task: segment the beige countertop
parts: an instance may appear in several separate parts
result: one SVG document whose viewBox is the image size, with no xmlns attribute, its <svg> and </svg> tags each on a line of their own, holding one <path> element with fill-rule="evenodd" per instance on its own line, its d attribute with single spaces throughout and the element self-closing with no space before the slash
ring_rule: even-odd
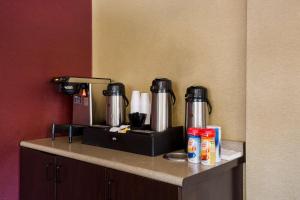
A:
<svg viewBox="0 0 300 200">
<path fill-rule="evenodd" d="M 145 177 L 164 182 L 180 186 L 183 186 L 183 180 L 194 175 L 201 173 L 229 162 L 224 160 L 223 160 L 215 166 L 207 166 L 185 162 L 177 162 L 164 159 L 162 155 L 154 157 L 147 156 L 99 147 L 82 144 L 79 138 L 74 139 L 73 143 L 69 144 L 67 138 L 68 137 L 58 137 L 53 141 L 49 138 L 27 141 L 21 141 L 21 146 L 45 152 L 78 160 L 114 169 Z M 243 142 L 223 141 L 222 143 L 222 147 L 228 149 L 243 152 Z"/>
</svg>

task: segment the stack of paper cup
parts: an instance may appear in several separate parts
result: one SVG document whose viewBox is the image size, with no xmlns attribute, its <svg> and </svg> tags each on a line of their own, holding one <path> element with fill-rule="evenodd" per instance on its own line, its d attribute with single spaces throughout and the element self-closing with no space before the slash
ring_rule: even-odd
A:
<svg viewBox="0 0 300 200">
<path fill-rule="evenodd" d="M 130 113 L 140 112 L 140 91 L 134 90 L 132 91 L 131 100 L 130 106 L 131 108 Z"/>
<path fill-rule="evenodd" d="M 146 125 L 150 124 L 150 97 L 149 93 L 141 93 L 140 108 L 140 112 L 145 114 L 147 115 L 146 118 L 145 123 Z"/>
</svg>

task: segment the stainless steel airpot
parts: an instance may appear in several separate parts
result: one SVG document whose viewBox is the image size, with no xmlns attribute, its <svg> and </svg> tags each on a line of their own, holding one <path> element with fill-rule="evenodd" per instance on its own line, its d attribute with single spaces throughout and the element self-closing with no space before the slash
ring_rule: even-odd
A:
<svg viewBox="0 0 300 200">
<path fill-rule="evenodd" d="M 160 78 L 152 81 L 152 85 L 151 85 L 150 89 L 152 93 L 151 116 L 151 129 L 160 132 L 167 130 L 167 128 L 172 127 L 172 105 L 174 105 L 176 100 L 176 98 L 172 89 L 172 84 L 171 80 L 164 78 Z"/>
<path fill-rule="evenodd" d="M 119 126 L 125 123 L 125 109 L 128 105 L 128 100 L 125 94 L 125 88 L 124 84 L 120 83 L 111 83 L 109 84 L 108 84 L 107 88 L 108 89 L 103 91 L 103 95 L 106 96 L 106 124 L 110 126 Z"/>
<path fill-rule="evenodd" d="M 207 88 L 206 88 L 202 86 L 192 86 L 187 88 L 185 96 L 186 105 L 185 112 L 185 126 L 186 130 L 191 127 L 200 128 L 205 128 L 208 123 L 208 114 L 211 114 L 212 110 L 212 107 L 208 99 L 208 95 Z"/>
</svg>

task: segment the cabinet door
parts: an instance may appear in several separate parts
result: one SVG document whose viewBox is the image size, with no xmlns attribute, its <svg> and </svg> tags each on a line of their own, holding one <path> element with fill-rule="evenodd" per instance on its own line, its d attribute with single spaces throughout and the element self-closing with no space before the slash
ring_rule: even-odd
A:
<svg viewBox="0 0 300 200">
<path fill-rule="evenodd" d="M 20 199 L 23 200 L 54 200 L 54 193 L 55 195 L 54 186 L 54 156 L 49 154 L 30 149 L 21 147 L 20 164 Z"/>
<path fill-rule="evenodd" d="M 59 156 L 56 156 L 56 192 L 57 196 L 56 200 L 100 200 L 104 200 L 105 196 L 105 168 L 95 165 L 80 161 Z"/>
<path fill-rule="evenodd" d="M 177 186 L 161 182 L 131 174 L 123 172 L 110 169 L 107 169 L 107 180 L 108 184 L 107 189 L 107 199 L 110 200 L 154 200 L 152 199 L 159 200 L 172 200 L 181 199 L 177 196 L 179 196 L 180 190 Z"/>
</svg>

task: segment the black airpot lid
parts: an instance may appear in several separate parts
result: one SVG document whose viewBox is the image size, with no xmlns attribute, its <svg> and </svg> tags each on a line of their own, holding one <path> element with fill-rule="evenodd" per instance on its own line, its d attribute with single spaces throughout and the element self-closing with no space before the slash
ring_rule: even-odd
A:
<svg viewBox="0 0 300 200">
<path fill-rule="evenodd" d="M 171 92 L 172 90 L 172 84 L 171 80 L 170 80 L 166 78 L 157 78 L 152 81 L 152 84 L 150 88 L 151 92 L 157 93 L 164 92 Z"/>
<path fill-rule="evenodd" d="M 191 86 L 187 88 L 185 96 L 186 101 L 207 101 L 208 99 L 208 95 L 207 88 L 206 88 L 202 86 Z"/>
<path fill-rule="evenodd" d="M 118 95 L 119 96 L 125 96 L 125 88 L 124 84 L 119 82 L 114 82 L 116 83 L 112 83 L 108 84 L 107 89 L 108 90 L 103 90 L 103 95 L 106 96 Z"/>
</svg>

